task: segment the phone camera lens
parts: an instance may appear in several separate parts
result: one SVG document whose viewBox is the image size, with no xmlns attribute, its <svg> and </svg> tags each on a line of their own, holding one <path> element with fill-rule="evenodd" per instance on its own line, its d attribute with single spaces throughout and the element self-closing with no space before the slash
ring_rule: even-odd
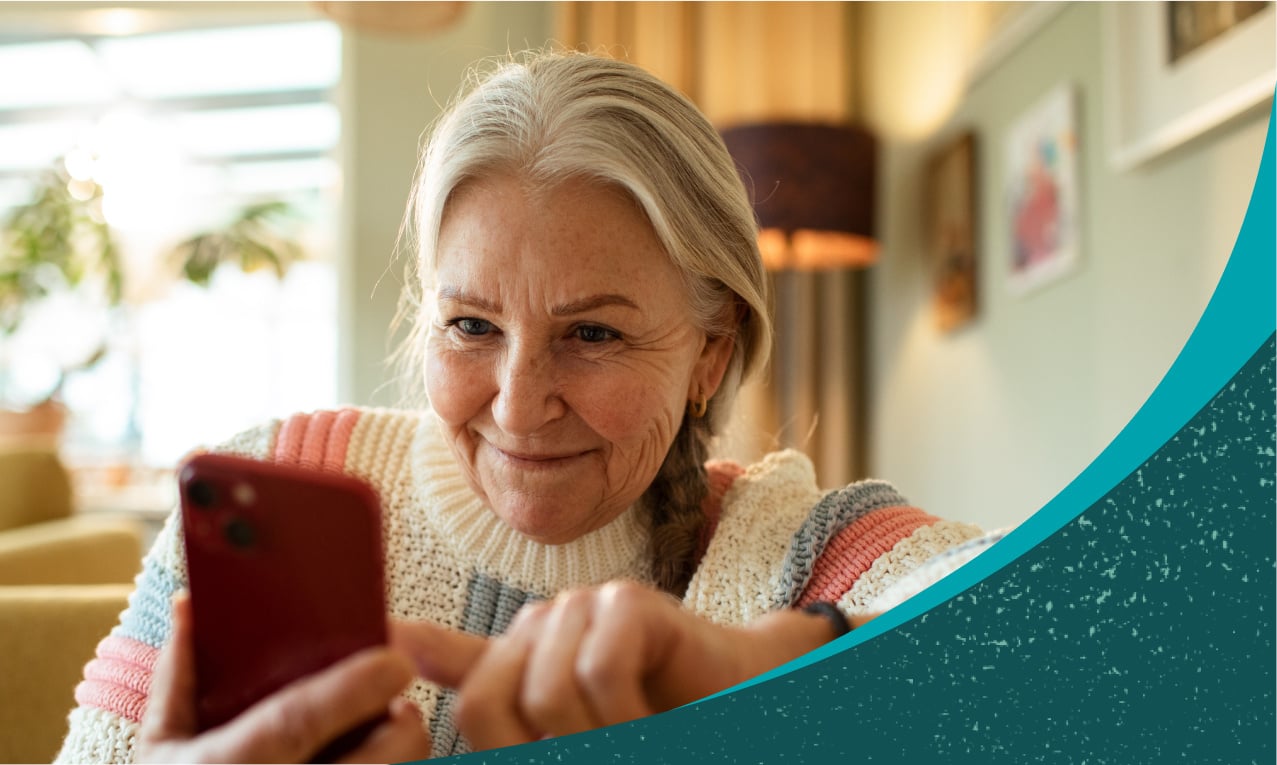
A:
<svg viewBox="0 0 1277 765">
<path fill-rule="evenodd" d="M 250 549 L 255 545 L 256 537 L 255 532 L 251 524 L 242 518 L 234 517 L 227 522 L 223 531 L 226 540 L 232 547 L 243 550 Z"/>
<path fill-rule="evenodd" d="M 212 507 L 215 501 L 215 493 L 211 485 L 203 481 L 195 481 L 190 484 L 188 488 L 188 497 L 194 506 L 205 509 Z"/>
</svg>

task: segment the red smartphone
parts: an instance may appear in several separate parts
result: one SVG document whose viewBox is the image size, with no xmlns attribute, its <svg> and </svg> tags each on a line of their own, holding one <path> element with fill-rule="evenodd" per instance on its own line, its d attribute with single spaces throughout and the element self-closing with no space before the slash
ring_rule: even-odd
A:
<svg viewBox="0 0 1277 765">
<path fill-rule="evenodd" d="M 219 454 L 202 454 L 191 457 L 179 469 L 179 485 L 193 622 L 198 726 L 202 731 L 224 723 L 269 694 L 360 649 L 386 643 L 387 636 L 379 498 L 367 483 L 345 475 Z M 374 720 L 336 741 L 340 749 L 350 748 L 379 721 Z M 329 760 L 340 752 L 327 748 L 316 757 Z"/>
</svg>

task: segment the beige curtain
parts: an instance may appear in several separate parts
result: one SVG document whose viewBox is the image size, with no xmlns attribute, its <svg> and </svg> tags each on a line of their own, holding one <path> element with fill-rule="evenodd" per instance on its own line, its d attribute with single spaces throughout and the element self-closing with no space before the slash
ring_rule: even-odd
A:
<svg viewBox="0 0 1277 765">
<path fill-rule="evenodd" d="M 851 42 L 855 27 L 854 3 L 792 3 L 566 2 L 558 4 L 557 40 L 567 46 L 617 56 L 644 67 L 688 95 L 720 129 L 739 123 L 781 119 L 845 122 L 854 116 L 856 74 Z M 720 453 L 750 462 L 778 447 L 795 447 L 812 457 L 821 485 L 833 487 L 861 477 L 863 450 L 861 275 L 853 272 L 775 273 L 773 280 L 776 331 L 773 361 L 764 376 L 741 392 L 733 430 L 725 435 Z"/>
</svg>

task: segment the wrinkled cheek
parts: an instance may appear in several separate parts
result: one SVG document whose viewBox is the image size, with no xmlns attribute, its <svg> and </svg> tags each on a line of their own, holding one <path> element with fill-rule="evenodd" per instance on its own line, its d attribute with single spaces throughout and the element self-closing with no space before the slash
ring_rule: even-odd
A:
<svg viewBox="0 0 1277 765">
<path fill-rule="evenodd" d="M 485 399 L 483 377 L 479 370 L 449 354 L 433 352 L 428 354 L 425 371 L 427 394 L 432 408 L 447 424 L 455 428 L 464 425 L 479 412 Z"/>
<path fill-rule="evenodd" d="M 594 429 L 619 448 L 625 459 L 624 474 L 631 476 L 655 475 L 680 423 L 681 407 L 674 411 L 676 405 L 663 397 L 649 385 L 624 386 L 599 397 L 606 404 L 597 408 L 593 421 Z"/>
</svg>

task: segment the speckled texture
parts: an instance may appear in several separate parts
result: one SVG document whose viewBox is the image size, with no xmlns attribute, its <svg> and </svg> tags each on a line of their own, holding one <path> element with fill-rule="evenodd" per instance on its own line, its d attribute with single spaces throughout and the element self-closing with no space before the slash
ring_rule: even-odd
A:
<svg viewBox="0 0 1277 765">
<path fill-rule="evenodd" d="M 1087 510 L 1026 554 L 959 595 L 893 631 L 775 680 L 632 724 L 516 748 L 464 756 L 464 762 L 522 763 L 879 762 L 1274 763 L 1274 699 L 1275 509 L 1274 341 L 1270 338 L 1214 399 L 1143 465 Z"/>
</svg>

